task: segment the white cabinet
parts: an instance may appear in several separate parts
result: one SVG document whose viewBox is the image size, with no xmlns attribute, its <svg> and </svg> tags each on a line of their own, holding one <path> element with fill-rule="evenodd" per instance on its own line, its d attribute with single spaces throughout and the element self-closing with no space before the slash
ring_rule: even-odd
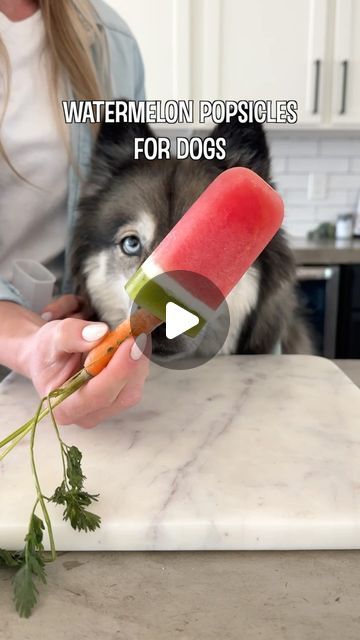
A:
<svg viewBox="0 0 360 640">
<path fill-rule="evenodd" d="M 338 125 L 345 125 L 360 124 L 360 0 L 336 0 L 335 27 L 334 42 L 332 108 L 331 117 L 332 122 Z"/>
<path fill-rule="evenodd" d="M 299 125 L 314 127 L 360 127 L 360 0 L 107 0 L 126 20 L 138 40 L 145 62 L 147 99 L 242 100 L 297 100 Z"/>
<path fill-rule="evenodd" d="M 191 70 L 190 55 L 190 0 L 107 0 L 107 3 L 121 15 L 135 35 L 141 50 L 145 65 L 146 75 L 146 94 L 148 99 L 190 99 L 190 74 Z"/>
<path fill-rule="evenodd" d="M 199 40 L 200 46 L 194 48 L 193 55 L 201 58 L 200 72 L 194 87 L 197 98 L 213 99 L 297 100 L 299 107 L 299 118 L 301 122 L 320 122 L 322 113 L 326 40 L 327 0 L 202 0 L 202 14 L 198 15 L 198 24 L 202 26 L 204 33 Z"/>
</svg>

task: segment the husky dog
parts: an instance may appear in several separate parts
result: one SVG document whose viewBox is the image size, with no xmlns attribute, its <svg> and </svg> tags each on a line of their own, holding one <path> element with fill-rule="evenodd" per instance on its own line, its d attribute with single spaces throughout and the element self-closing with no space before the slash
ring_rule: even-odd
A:
<svg viewBox="0 0 360 640">
<path fill-rule="evenodd" d="M 124 284 L 215 177 L 227 168 L 238 166 L 250 168 L 271 184 L 270 159 L 265 134 L 260 124 L 239 124 L 236 117 L 229 122 L 217 125 L 211 135 L 214 139 L 226 138 L 226 160 L 179 160 L 174 158 L 161 160 L 134 159 L 134 138 L 154 137 L 153 131 L 146 124 L 103 124 L 96 143 L 89 177 L 84 187 L 79 205 L 72 246 L 72 266 L 77 292 L 87 297 L 97 317 L 114 326 L 128 315 L 131 303 L 124 289 Z M 294 258 L 281 229 L 270 242 L 227 299 L 230 315 L 230 330 L 221 352 L 227 354 L 267 354 L 280 346 L 283 353 L 312 353 L 312 343 L 296 293 Z M 215 322 L 204 330 L 209 333 L 198 348 L 196 341 L 180 336 L 171 341 L 166 341 L 163 326 L 153 332 L 153 348 L 159 354 L 192 350 L 211 350 L 211 339 L 219 328 Z"/>
</svg>

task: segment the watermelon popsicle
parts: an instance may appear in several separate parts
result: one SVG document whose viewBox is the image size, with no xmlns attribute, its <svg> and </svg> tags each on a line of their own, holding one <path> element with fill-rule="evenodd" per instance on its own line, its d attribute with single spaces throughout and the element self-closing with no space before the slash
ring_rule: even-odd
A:
<svg viewBox="0 0 360 640">
<path fill-rule="evenodd" d="M 212 317 L 223 301 L 256 259 L 278 230 L 283 220 L 283 202 L 278 193 L 256 174 L 249 169 L 236 167 L 223 172 L 212 182 L 126 284 L 126 291 L 136 304 L 162 320 L 166 320 L 166 304 L 171 301 L 187 309 L 199 317 L 199 324 L 186 333 L 195 336 Z"/>
</svg>

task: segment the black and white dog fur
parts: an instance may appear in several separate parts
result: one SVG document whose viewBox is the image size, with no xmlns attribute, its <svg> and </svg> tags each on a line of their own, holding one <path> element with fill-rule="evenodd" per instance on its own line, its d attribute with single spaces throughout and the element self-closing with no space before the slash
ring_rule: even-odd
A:
<svg viewBox="0 0 360 640">
<path fill-rule="evenodd" d="M 259 124 L 239 124 L 236 118 L 230 122 L 218 125 L 210 135 L 215 138 L 224 137 L 227 141 L 226 161 L 208 160 L 134 160 L 134 138 L 155 135 L 146 124 L 103 124 L 95 147 L 90 174 L 82 192 L 72 247 L 72 268 L 78 292 L 87 297 L 97 317 L 114 326 L 127 316 L 131 304 L 123 285 L 215 177 L 228 167 L 241 166 L 250 168 L 271 184 L 270 158 L 265 133 Z M 295 290 L 295 263 L 283 231 L 279 231 L 231 293 L 227 300 L 230 312 L 230 331 L 221 352 L 227 354 L 270 354 L 279 344 L 283 353 L 312 353 L 312 343 Z M 171 352 L 200 349 L 191 339 L 180 336 L 171 342 Z M 161 327 L 153 333 L 153 347 L 159 354 L 164 353 L 165 331 Z M 202 341 L 201 351 L 211 349 L 211 336 L 219 329 L 215 322 L 207 330 L 207 339 Z"/>
</svg>

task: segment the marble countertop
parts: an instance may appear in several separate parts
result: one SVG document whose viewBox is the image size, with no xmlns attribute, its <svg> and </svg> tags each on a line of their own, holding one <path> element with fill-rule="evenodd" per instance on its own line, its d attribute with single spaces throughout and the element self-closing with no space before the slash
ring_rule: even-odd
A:
<svg viewBox="0 0 360 640">
<path fill-rule="evenodd" d="M 90 493 L 101 493 L 95 510 L 102 518 L 102 528 L 91 535 L 74 532 L 62 519 L 62 510 L 51 504 L 50 509 L 57 548 L 61 550 L 251 550 L 360 548 L 360 532 L 356 518 L 360 510 L 360 434 L 356 424 L 360 411 L 360 392 L 330 360 L 312 356 L 221 356 L 199 368 L 173 372 L 153 365 L 141 404 L 88 432 L 75 426 L 66 428 L 66 441 L 79 447 L 84 456 L 84 470 L 88 480 Z M 0 548 L 21 548 L 34 492 L 28 454 L 28 442 L 24 440 L 0 465 Z M 0 387 L 0 436 L 6 437 L 10 425 L 22 424 L 33 412 L 38 399 L 29 381 L 18 377 Z M 36 455 L 45 495 L 51 495 L 59 483 L 61 464 L 56 438 L 49 418 L 38 431 Z"/>
<path fill-rule="evenodd" d="M 60 553 L 58 561 L 48 567 L 48 582 L 36 612 L 30 620 L 21 620 L 14 611 L 11 596 L 11 571 L 0 571 L 0 612 L 2 640 L 16 640 L 20 637 L 36 640 L 49 628 L 53 640 L 96 640 L 100 637 L 104 640 L 171 640 L 178 638 L 185 640 L 240 640 L 256 640 L 263 637 L 267 640 L 337 640 L 341 637 L 351 640 L 358 640 L 360 633 L 360 619 L 358 615 L 358 603 L 360 599 L 360 551 L 215 552 L 134 552 Z M 360 361 L 338 361 L 339 366 L 360 386 Z"/>
<path fill-rule="evenodd" d="M 343 264 L 360 264 L 360 238 L 348 240 L 309 240 L 305 238 L 297 238 L 290 236 L 289 239 L 291 247 L 294 253 L 297 264 L 312 265 Z"/>
</svg>

